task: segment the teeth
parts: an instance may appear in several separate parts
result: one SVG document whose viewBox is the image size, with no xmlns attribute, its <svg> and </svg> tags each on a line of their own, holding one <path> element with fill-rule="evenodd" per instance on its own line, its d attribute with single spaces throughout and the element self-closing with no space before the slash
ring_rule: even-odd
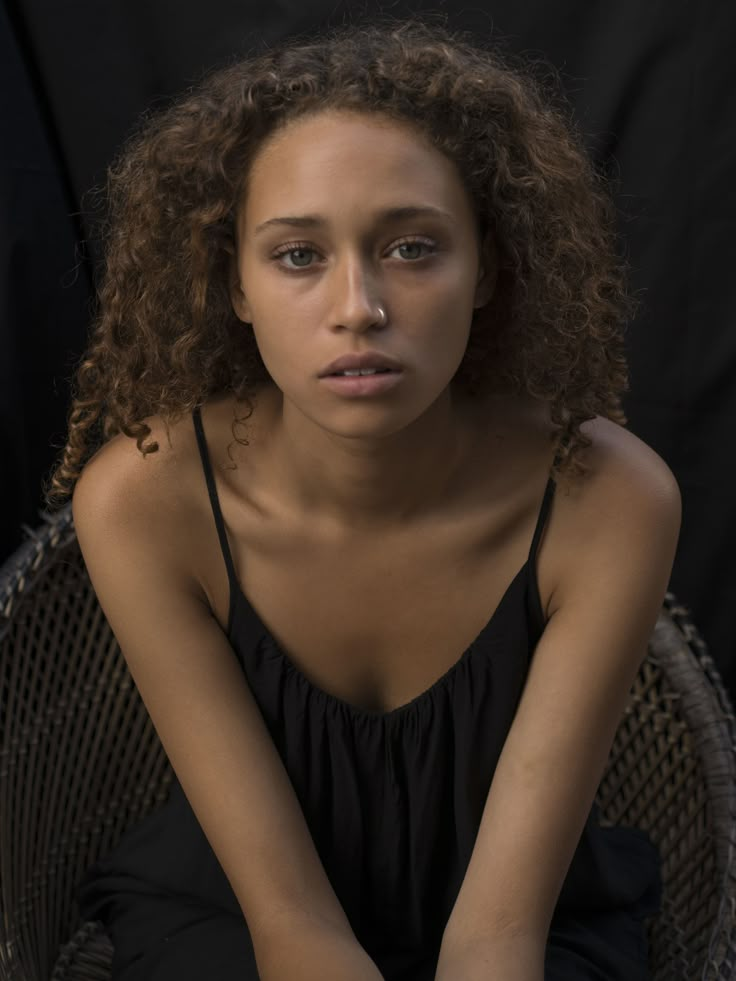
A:
<svg viewBox="0 0 736 981">
<path fill-rule="evenodd" d="M 370 375 L 376 374 L 380 371 L 384 371 L 387 369 L 362 369 L 358 370 L 348 370 L 338 373 L 341 375 L 347 376 Z"/>
</svg>

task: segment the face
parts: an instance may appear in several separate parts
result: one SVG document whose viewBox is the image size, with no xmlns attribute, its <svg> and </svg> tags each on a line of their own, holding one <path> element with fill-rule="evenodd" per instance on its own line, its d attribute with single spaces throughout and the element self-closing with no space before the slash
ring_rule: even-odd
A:
<svg viewBox="0 0 736 981">
<path fill-rule="evenodd" d="M 474 308 L 486 304 L 492 292 L 494 275 L 492 255 L 482 251 L 471 201 L 455 165 L 412 128 L 377 115 L 331 110 L 290 122 L 262 146 L 252 164 L 238 220 L 238 255 L 233 268 L 231 292 L 235 313 L 253 330 L 263 362 L 288 405 L 327 430 L 347 436 L 386 435 L 410 424 L 449 392 L 450 382 L 464 356 Z M 360 394 L 346 389 L 354 384 L 322 378 L 325 368 L 339 356 L 372 352 L 391 358 L 398 370 L 385 390 Z"/>
</svg>

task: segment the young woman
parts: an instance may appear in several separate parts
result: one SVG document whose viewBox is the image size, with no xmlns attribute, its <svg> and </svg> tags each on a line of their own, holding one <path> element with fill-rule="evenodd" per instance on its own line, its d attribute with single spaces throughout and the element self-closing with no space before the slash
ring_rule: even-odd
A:
<svg viewBox="0 0 736 981">
<path fill-rule="evenodd" d="M 611 205 L 565 117 L 524 73 L 440 25 L 388 21 L 286 44 L 221 71 L 144 125 L 110 173 L 111 219 L 98 323 L 78 372 L 66 448 L 47 491 L 51 502 L 71 494 L 78 538 L 96 591 L 178 777 L 167 805 L 135 827 L 87 873 L 77 892 L 84 918 L 103 920 L 115 944 L 114 977 L 120 981 L 312 981 L 637 981 L 648 977 L 645 922 L 659 902 L 657 853 L 641 832 L 600 828 L 592 803 L 616 728 L 668 584 L 680 522 L 679 488 L 664 461 L 627 430 L 619 401 L 627 382 L 620 330 L 631 309 L 613 243 Z"/>
</svg>

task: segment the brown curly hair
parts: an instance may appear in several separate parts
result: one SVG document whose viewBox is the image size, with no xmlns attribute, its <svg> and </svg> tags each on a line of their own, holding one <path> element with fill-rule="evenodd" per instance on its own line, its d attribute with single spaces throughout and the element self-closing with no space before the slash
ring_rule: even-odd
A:
<svg viewBox="0 0 736 981">
<path fill-rule="evenodd" d="M 615 213 L 605 179 L 588 158 L 558 86 L 536 77 L 531 68 L 436 21 L 383 19 L 331 29 L 316 37 L 294 39 L 216 71 L 170 107 L 146 117 L 108 173 L 108 217 L 104 226 L 105 268 L 99 292 L 99 311 L 87 350 L 75 371 L 66 445 L 45 486 L 46 501 L 51 508 L 69 496 L 86 460 L 100 443 L 120 432 L 134 439 L 143 455 L 159 448 L 143 418 L 159 414 L 166 426 L 214 394 L 229 391 L 252 408 L 248 393 L 269 378 L 251 333 L 244 331 L 232 308 L 228 286 L 228 260 L 235 243 L 235 219 L 250 164 L 263 141 L 284 123 L 305 113 L 333 107 L 376 112 L 418 127 L 457 166 L 474 202 L 482 234 L 491 232 L 499 252 L 500 270 L 493 299 L 474 313 L 467 350 L 453 381 L 472 395 L 494 385 L 501 391 L 524 392 L 549 404 L 553 435 L 563 446 L 556 474 L 586 472 L 578 451 L 591 444 L 579 425 L 599 414 L 625 425 L 619 395 L 628 388 L 622 331 L 635 306 L 625 287 L 625 266 L 616 254 Z"/>
</svg>

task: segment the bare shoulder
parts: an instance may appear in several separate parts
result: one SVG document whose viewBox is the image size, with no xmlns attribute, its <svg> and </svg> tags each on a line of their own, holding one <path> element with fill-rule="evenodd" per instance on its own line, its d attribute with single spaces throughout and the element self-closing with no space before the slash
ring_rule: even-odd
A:
<svg viewBox="0 0 736 981">
<path fill-rule="evenodd" d="M 582 430 L 592 443 L 582 454 L 589 472 L 583 477 L 563 482 L 555 504 L 556 518 L 555 536 L 559 565 L 559 581 L 553 608 L 557 607 L 564 597 L 576 591 L 585 592 L 592 578 L 610 581 L 616 577 L 641 577 L 642 582 L 666 582 L 671 570 L 681 525 L 681 495 L 675 476 L 665 461 L 649 446 L 630 431 L 605 418 L 596 417 L 583 425 Z"/>
<path fill-rule="evenodd" d="M 571 493 L 586 511 L 603 506 L 606 511 L 614 510 L 618 512 L 630 508 L 632 521 L 656 511 L 679 521 L 681 499 L 677 481 L 669 466 L 653 449 L 629 430 L 604 417 L 596 417 L 582 425 L 581 430 L 591 441 L 591 445 L 583 454 L 590 472 Z"/>
<path fill-rule="evenodd" d="M 172 577 L 178 577 L 188 591 L 215 606 L 223 563 L 214 532 L 212 510 L 191 412 L 186 412 L 167 423 L 160 415 L 146 417 L 143 421 L 151 428 L 142 445 L 158 444 L 156 450 L 143 455 L 134 438 L 119 433 L 101 446 L 84 467 L 72 496 L 72 510 L 79 543 L 88 562 L 99 552 L 108 554 L 118 548 L 122 540 L 164 564 Z M 248 482 L 242 478 L 243 467 L 251 468 L 247 451 L 234 460 L 230 450 L 239 445 L 234 441 L 233 420 L 243 418 L 243 410 L 231 396 L 223 395 L 208 399 L 201 409 L 207 454 L 218 483 L 218 495 L 230 494 L 238 499 L 233 513 L 250 513 L 241 495 Z"/>
<path fill-rule="evenodd" d="M 157 449 L 144 455 L 133 438 L 119 433 L 102 445 L 86 464 L 75 487 L 72 499 L 72 512 L 80 548 L 90 569 L 113 553 L 136 555 L 131 560 L 131 572 L 144 561 L 157 562 L 171 582 L 177 581 L 187 593 L 202 602 L 209 598 L 211 569 L 218 556 L 212 545 L 212 516 L 191 413 L 187 412 L 167 423 L 160 415 L 149 416 L 143 420 L 152 430 L 142 445 L 157 444 Z M 220 421 L 226 415 L 218 400 L 203 406 L 202 415 L 208 438 L 216 448 L 223 440 Z M 118 575 L 124 575 L 124 569 L 118 568 Z"/>
<path fill-rule="evenodd" d="M 97 518 L 120 525 L 147 526 L 152 533 L 167 522 L 168 517 L 177 514 L 181 519 L 181 509 L 186 507 L 190 496 L 194 441 L 191 418 L 186 415 L 168 425 L 161 416 L 150 416 L 143 420 L 152 430 L 142 445 L 157 444 L 157 449 L 144 454 L 138 447 L 135 439 L 121 433 L 114 436 L 100 447 L 86 463 L 74 489 L 72 508 L 76 526 L 81 522 L 95 522 Z"/>
</svg>

